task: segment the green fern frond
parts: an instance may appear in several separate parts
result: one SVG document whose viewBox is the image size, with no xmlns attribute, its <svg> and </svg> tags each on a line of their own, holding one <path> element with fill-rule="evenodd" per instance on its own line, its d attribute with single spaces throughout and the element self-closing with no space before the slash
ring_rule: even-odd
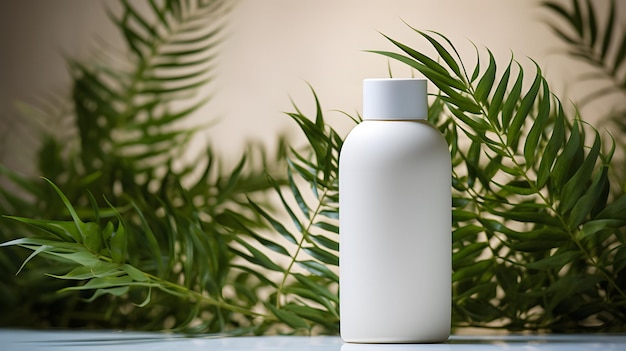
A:
<svg viewBox="0 0 626 351">
<path fill-rule="evenodd" d="M 90 63 L 69 59 L 74 81 L 72 98 L 78 134 L 63 135 L 66 139 L 58 140 L 51 136 L 41 152 L 41 170 L 63 193 L 57 193 L 54 188 L 0 166 L 0 174 L 10 180 L 14 187 L 0 187 L 0 213 L 35 218 L 66 218 L 60 221 L 20 220 L 49 230 L 47 242 L 32 242 L 27 246 L 43 257 L 80 256 L 86 251 L 105 266 L 118 265 L 110 271 L 114 279 L 95 280 L 104 273 L 93 276 L 67 274 L 92 269 L 91 263 L 66 260 L 52 264 L 47 259 L 33 260 L 7 248 L 2 265 L 5 278 L 0 286 L 18 286 L 12 281 L 25 282 L 21 290 L 9 291 L 7 295 L 27 301 L 16 305 L 31 310 L 39 299 L 52 299 L 54 304 L 43 305 L 42 312 L 22 313 L 33 318 L 32 323 L 52 323 L 58 326 L 122 327 L 129 325 L 143 329 L 173 329 L 200 332 L 246 330 L 257 327 L 258 313 L 248 313 L 256 303 L 242 298 L 244 273 L 233 273 L 232 232 L 240 224 L 259 231 L 264 224 L 247 200 L 249 196 L 265 206 L 264 192 L 274 187 L 265 179 L 268 171 L 282 185 L 287 177 L 277 173 L 285 153 L 283 136 L 278 138 L 282 147 L 275 156 L 269 156 L 264 145 L 250 145 L 235 168 L 227 167 L 211 146 L 192 163 L 174 166 L 178 155 L 185 151 L 187 142 L 200 127 L 184 127 L 181 123 L 209 99 L 195 95 L 198 87 L 211 80 L 213 63 L 223 35 L 224 18 L 231 5 L 225 1 L 146 1 L 148 12 L 138 10 L 137 3 L 122 0 L 122 13 L 111 14 L 127 42 L 130 51 L 124 65 L 99 59 Z M 18 245 L 14 238 L 38 240 L 26 227 L 5 219 L 0 222 L 3 240 Z M 61 280 L 24 280 L 25 273 L 50 273 Z M 62 194 L 75 210 L 76 216 L 53 200 Z M 45 317 L 54 306 L 64 306 L 66 312 L 53 319 Z M 86 237 L 72 229 L 76 218 L 89 229 Z M 29 271 L 22 271 L 19 277 L 12 277 L 27 258 Z M 89 290 L 97 303 L 88 304 L 82 298 Z M 110 314 L 127 305 L 131 314 Z M 137 272 L 149 277 L 149 282 L 136 281 Z M 16 196 L 15 187 L 26 196 Z M 178 307 L 181 300 L 186 301 L 185 308 Z M 32 296 L 18 292 L 31 290 Z M 122 267 L 134 267 L 131 273 Z M 67 242 L 76 244 L 68 249 Z M 149 304 L 151 309 L 140 309 Z"/>
<path fill-rule="evenodd" d="M 337 181 L 338 157 L 342 141 L 336 131 L 326 124 L 317 96 L 313 91 L 316 109 L 315 118 L 309 118 L 294 105 L 296 112 L 287 113 L 300 127 L 309 140 L 309 144 L 305 152 L 292 149 L 288 158 L 287 178 L 288 182 L 285 190 L 274 182 L 277 196 L 291 222 L 289 225 L 282 222 L 279 218 L 253 203 L 256 210 L 268 223 L 278 237 L 245 234 L 259 247 L 278 254 L 280 258 L 273 259 L 247 247 L 249 254 L 243 255 L 251 265 L 247 269 L 257 271 L 275 271 L 279 273 L 276 280 L 264 282 L 262 277 L 258 283 L 265 283 L 272 293 L 266 307 L 281 322 L 294 329 L 311 330 L 316 324 L 322 333 L 338 333 L 338 277 L 337 273 L 338 259 L 338 190 Z"/>
<path fill-rule="evenodd" d="M 558 37 L 566 43 L 568 47 L 566 52 L 568 56 L 579 59 L 595 68 L 599 74 L 583 76 L 579 77 L 596 80 L 600 79 L 605 80 L 607 84 L 589 93 L 580 100 L 581 105 L 600 99 L 615 93 L 626 94 L 626 38 L 626 30 L 621 26 L 616 1 L 611 0 L 605 13 L 598 15 L 600 5 L 589 0 L 571 0 L 569 9 L 561 3 L 550 1 L 542 2 L 544 7 L 559 18 L 563 22 L 546 21 L 548 25 Z"/>
<path fill-rule="evenodd" d="M 543 6 L 560 20 L 556 22 L 546 20 L 547 24 L 566 45 L 566 55 L 582 61 L 591 67 L 594 71 L 577 76 L 581 82 L 592 82 L 597 88 L 589 89 L 587 93 L 580 98 L 579 105 L 583 106 L 589 103 L 602 101 L 611 103 L 611 108 L 601 118 L 601 122 L 608 122 L 612 133 L 623 134 L 626 129 L 624 125 L 626 106 L 619 97 L 626 95 L 626 30 L 624 26 L 624 18 L 620 17 L 619 5 L 624 5 L 613 0 L 606 3 L 607 7 L 603 10 L 600 4 L 589 0 L 572 0 L 569 7 L 563 4 L 551 1 L 544 2 Z M 612 180 L 621 184 L 624 191 L 624 166 L 623 153 L 618 153 L 618 157 L 609 173 Z M 625 148 L 623 138 L 617 136 L 615 140 L 621 150 Z"/>
<path fill-rule="evenodd" d="M 116 70 L 98 63 L 87 65 L 74 61 L 69 62 L 75 81 L 73 95 L 81 139 L 83 164 L 88 171 L 101 169 L 102 164 L 109 164 L 108 158 L 119 158 L 119 162 L 130 162 L 138 166 L 134 173 L 154 173 L 154 169 L 169 162 L 181 154 L 195 130 L 187 128 L 182 130 L 177 124 L 202 106 L 207 100 L 194 97 L 196 90 L 210 81 L 215 50 L 221 40 L 224 14 L 228 9 L 224 1 L 212 1 L 192 3 L 174 1 L 150 2 L 151 13 L 140 12 L 129 1 L 121 1 L 124 10 L 121 15 L 110 14 L 132 52 L 130 68 Z M 173 101 L 177 101 L 177 108 L 172 105 Z"/>
<path fill-rule="evenodd" d="M 586 126 L 578 120 L 566 117 L 560 102 L 551 92 L 537 65 L 531 85 L 524 88 L 524 68 L 513 59 L 499 72 L 491 52 L 487 68 L 474 67 L 471 80 L 460 62 L 452 61 L 452 53 L 441 58 L 442 63 L 416 54 L 405 45 L 392 41 L 404 54 L 377 52 L 407 64 L 431 80 L 441 90 L 434 104 L 442 106 L 447 120 L 434 120 L 447 137 L 453 156 L 453 205 L 454 244 L 453 273 L 455 324 L 459 326 L 492 326 L 498 323 L 512 329 L 549 329 L 582 328 L 587 320 L 603 316 L 601 327 L 607 328 L 624 323 L 619 307 L 609 302 L 626 300 L 624 289 L 612 267 L 615 257 L 600 253 L 622 243 L 620 229 L 626 224 L 620 215 L 608 221 L 597 222 L 602 211 L 615 205 L 608 202 L 609 184 L 607 172 L 613 152 L 602 152 L 600 134 L 586 135 Z M 452 43 L 439 34 L 432 35 L 417 31 L 438 51 L 457 52 Z M 460 147 L 459 135 L 464 135 L 470 144 L 469 148 Z M 590 146 L 584 143 L 589 137 L 594 143 Z M 529 308 L 535 308 L 537 312 L 530 315 Z M 596 223 L 603 228 L 595 232 Z"/>
</svg>

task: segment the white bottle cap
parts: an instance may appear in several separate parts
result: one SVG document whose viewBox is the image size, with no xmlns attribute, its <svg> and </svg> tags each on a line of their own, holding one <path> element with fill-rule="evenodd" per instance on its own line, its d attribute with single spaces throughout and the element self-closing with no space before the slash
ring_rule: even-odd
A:
<svg viewBox="0 0 626 351">
<path fill-rule="evenodd" d="M 368 120 L 410 120 L 427 119 L 428 112 L 427 91 L 427 80 L 410 78 L 405 79 L 395 78 L 385 78 L 383 79 L 365 79 L 363 83 L 363 119 Z"/>
</svg>

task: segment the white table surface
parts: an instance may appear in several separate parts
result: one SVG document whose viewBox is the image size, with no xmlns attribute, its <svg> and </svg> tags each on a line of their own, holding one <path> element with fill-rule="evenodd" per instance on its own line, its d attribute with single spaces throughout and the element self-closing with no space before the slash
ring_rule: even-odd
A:
<svg viewBox="0 0 626 351">
<path fill-rule="evenodd" d="M 238 337 L 188 337 L 172 334 L 105 331 L 40 331 L 0 329 L 0 351 L 50 350 L 79 351 L 85 350 L 102 351 L 121 351 L 206 350 L 235 351 L 245 350 L 336 351 L 368 351 L 455 350 L 476 351 L 480 350 L 569 351 L 589 350 L 618 351 L 626 351 L 626 333 L 622 335 L 610 334 L 542 335 L 482 335 L 478 336 L 454 335 L 444 344 L 344 344 L 340 338 L 331 336 L 308 337 L 286 336 Z"/>
</svg>

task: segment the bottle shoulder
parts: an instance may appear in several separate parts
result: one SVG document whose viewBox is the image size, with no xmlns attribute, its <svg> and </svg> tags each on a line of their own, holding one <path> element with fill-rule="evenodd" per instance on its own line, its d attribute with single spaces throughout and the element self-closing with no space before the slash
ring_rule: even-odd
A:
<svg viewBox="0 0 626 351">
<path fill-rule="evenodd" d="M 412 164 L 433 164 L 437 168 L 449 168 L 450 162 L 450 153 L 444 137 L 435 127 L 424 121 L 424 123 L 409 121 L 397 121 L 389 122 L 367 121 L 360 124 L 353 129 L 345 140 L 340 153 L 340 168 L 356 170 L 392 168 Z"/>
<path fill-rule="evenodd" d="M 442 134 L 432 125 L 425 120 L 411 121 L 388 121 L 366 120 L 354 127 L 345 139 L 343 149 L 349 149 L 355 147 L 360 149 L 377 148 L 393 149 L 398 148 L 406 149 L 439 147 L 447 150 L 447 144 Z"/>
</svg>

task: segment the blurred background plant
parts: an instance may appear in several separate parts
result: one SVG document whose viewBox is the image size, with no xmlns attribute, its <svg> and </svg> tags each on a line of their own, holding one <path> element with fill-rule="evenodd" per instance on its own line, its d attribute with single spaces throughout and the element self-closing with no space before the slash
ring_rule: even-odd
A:
<svg viewBox="0 0 626 351">
<path fill-rule="evenodd" d="M 626 147 L 625 141 L 622 137 L 626 132 L 626 30 L 615 0 L 605 2 L 600 5 L 591 1 L 576 1 L 572 0 L 568 6 L 564 6 L 560 2 L 552 1 L 545 2 L 543 6 L 557 17 L 558 21 L 546 21 L 549 26 L 565 45 L 562 54 L 581 61 L 589 70 L 575 75 L 579 84 L 585 84 L 585 94 L 576 101 L 580 108 L 593 104 L 604 104 L 608 103 L 610 107 L 606 115 L 600 117 L 599 125 L 604 126 L 616 136 L 615 140 L 622 152 L 617 153 L 620 160 L 614 163 L 613 176 L 618 183 L 622 185 L 622 191 L 626 185 L 626 163 L 624 159 Z"/>
<path fill-rule="evenodd" d="M 283 137 L 274 156 L 259 145 L 251 145 L 234 168 L 225 168 L 218 153 L 210 147 L 194 161 L 180 162 L 191 136 L 203 126 L 187 128 L 180 123 L 206 101 L 193 93 L 211 81 L 211 64 L 218 51 L 228 10 L 227 1 L 148 1 L 150 14 L 139 13 L 130 2 L 122 1 L 123 13 L 110 15 L 124 36 L 130 58 L 122 64 L 100 59 L 87 63 L 68 59 L 74 82 L 69 106 L 59 98 L 36 108 L 48 124 L 63 125 L 62 131 L 43 133 L 38 169 L 47 181 L 23 176 L 1 166 L 5 185 L 0 190 L 1 234 L 4 245 L 1 266 L 3 326 L 110 328 L 242 333 L 338 333 L 337 162 L 343 136 L 327 123 L 315 92 L 313 117 L 295 107 L 288 115 L 300 128 L 308 141 L 304 148 L 289 147 Z M 626 221 L 626 199 L 619 170 L 611 180 L 608 172 L 625 167 L 610 137 L 599 134 L 553 95 L 539 66 L 529 70 L 513 59 L 500 65 L 489 50 L 477 52 L 471 67 L 444 35 L 416 30 L 415 35 L 430 45 L 430 53 L 387 37 L 399 52 L 375 51 L 423 74 L 440 90 L 432 98 L 429 118 L 447 137 L 453 158 L 453 326 L 552 331 L 624 330 L 626 294 L 626 251 L 621 231 Z M 548 24 L 564 39 L 571 56 L 583 58 L 601 71 L 603 81 L 624 93 L 624 33 L 611 6 L 606 21 L 600 21 L 590 0 L 572 0 L 568 7 L 552 1 L 542 6 L 562 21 Z M 618 106 L 608 119 L 619 126 L 624 106 Z M 624 129 L 610 130 L 619 146 Z M 584 101 L 600 100 L 605 94 L 592 92 Z M 346 120 L 358 123 L 359 117 L 346 115 Z M 529 85 L 523 76 L 533 72 Z"/>
<path fill-rule="evenodd" d="M 128 52 L 126 57 L 116 57 L 104 50 L 93 59 L 85 62 L 67 59 L 73 82 L 69 102 L 59 95 L 38 105 L 23 107 L 43 125 L 37 163 L 37 172 L 59 186 L 83 218 L 94 220 L 99 225 L 114 216 L 122 217 L 127 238 L 116 236 L 123 245 L 119 254 L 138 267 L 157 274 L 160 278 L 174 282 L 184 281 L 185 287 L 220 295 L 226 276 L 230 254 L 225 248 L 229 240 L 222 224 L 235 219 L 253 227 L 258 221 L 246 199 L 271 188 L 266 175 L 283 163 L 284 149 L 278 148 L 275 155 L 269 155 L 262 146 L 251 144 L 234 168 L 226 168 L 218 155 L 210 145 L 196 160 L 183 161 L 191 137 L 205 126 L 190 126 L 184 120 L 211 99 L 197 94 L 198 87 L 211 83 L 214 63 L 223 35 L 223 26 L 228 17 L 229 2 L 219 1 L 146 1 L 150 11 L 140 14 L 131 2 L 121 1 L 124 13 L 110 15 L 126 41 Z M 85 294 L 57 290 L 68 286 L 68 282 L 45 278 L 45 274 L 64 274 L 72 264 L 51 263 L 46 259 L 32 261 L 19 276 L 14 276 L 25 258 L 23 250 L 4 249 L 1 258 L 2 326 L 108 327 L 161 329 L 184 324 L 192 310 L 178 307 L 177 297 L 152 292 L 150 299 L 157 308 L 138 310 L 137 304 L 145 299 L 145 292 L 132 291 L 128 294 L 114 291 L 92 303 L 85 303 Z M 68 214 L 51 187 L 40 179 L 20 175 L 0 165 L 4 182 L 0 194 L 0 212 L 39 218 L 66 218 Z M 2 241 L 32 236 L 31 230 L 6 219 L 0 220 Z M 221 315 L 220 308 L 202 307 L 195 312 Z M 208 320 L 214 330 L 222 317 Z"/>
</svg>

